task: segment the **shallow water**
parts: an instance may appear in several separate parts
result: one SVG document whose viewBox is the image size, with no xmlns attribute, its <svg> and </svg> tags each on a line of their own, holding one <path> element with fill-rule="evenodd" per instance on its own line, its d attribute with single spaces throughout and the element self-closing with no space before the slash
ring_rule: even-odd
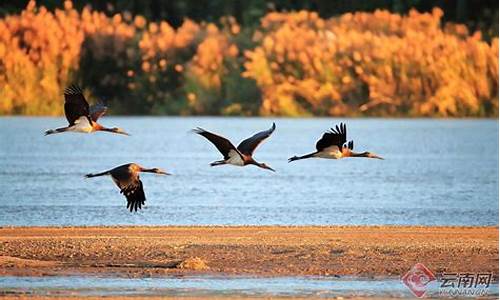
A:
<svg viewBox="0 0 500 300">
<path fill-rule="evenodd" d="M 0 277 L 0 294 L 11 294 L 91 296 L 129 296 L 133 295 L 150 296 L 183 296 L 200 297 L 213 296 L 274 297 L 309 297 L 313 296 L 328 298 L 343 296 L 348 297 L 354 296 L 367 297 L 375 296 L 380 297 L 414 298 L 406 286 L 398 279 L 381 279 L 375 280 L 347 278 L 342 279 L 326 277 L 274 277 L 268 278 L 231 276 L 233 277 L 213 276 L 194 276 L 150 278 L 129 278 L 77 276 L 51 277 Z M 439 297 L 439 282 L 433 282 L 428 285 L 427 297 Z M 494 299 L 498 297 L 498 284 L 491 284 L 484 294 L 488 298 Z"/>
<path fill-rule="evenodd" d="M 43 136 L 44 130 L 65 125 L 64 118 L 0 117 L 0 225 L 111 225 L 142 224 L 146 225 L 191 224 L 287 224 L 292 225 L 315 224 L 357 224 L 480 225 L 498 225 L 498 120 L 315 119 L 215 118 L 207 117 L 109 117 L 101 119 L 104 125 L 113 126 L 118 125 L 131 133 L 131 137 L 101 133 L 89 135 L 69 133 L 50 136 Z M 213 168 L 207 165 L 221 156 L 209 141 L 188 131 L 197 126 L 225 135 L 236 143 L 257 131 L 269 128 L 274 120 L 278 127 L 274 135 L 257 149 L 254 157 L 278 170 L 274 173 L 251 166 L 243 168 L 225 166 Z M 83 179 L 85 173 L 102 171 L 127 162 L 137 162 L 147 167 L 162 167 L 176 175 L 167 177 L 145 174 L 141 176 L 148 200 L 145 209 L 136 213 L 128 213 L 125 200 L 109 178 Z M 383 156 L 386 160 L 364 159 L 329 160 L 313 159 L 287 163 L 287 157 L 312 152 L 317 140 L 325 130 L 341 120 L 348 123 L 348 139 L 353 139 L 356 151 L 368 150 Z"/>
</svg>

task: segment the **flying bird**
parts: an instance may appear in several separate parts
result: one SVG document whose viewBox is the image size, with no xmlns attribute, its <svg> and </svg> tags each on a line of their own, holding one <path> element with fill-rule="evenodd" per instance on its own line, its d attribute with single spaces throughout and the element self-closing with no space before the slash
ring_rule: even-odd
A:
<svg viewBox="0 0 500 300">
<path fill-rule="evenodd" d="M 139 177 L 140 172 L 154 173 L 164 175 L 172 175 L 158 168 L 147 169 L 135 163 L 129 163 L 114 168 L 110 170 L 99 173 L 85 175 L 86 178 L 89 178 L 109 175 L 115 183 L 120 189 L 120 193 L 126 197 L 127 201 L 127 207 L 131 212 L 135 210 L 141 209 L 143 204 L 145 204 L 146 198 L 143 188 L 143 184 Z"/>
<path fill-rule="evenodd" d="M 244 140 L 236 147 L 227 139 L 198 127 L 192 131 L 204 137 L 214 144 L 225 159 L 213 162 L 209 165 L 214 166 L 228 164 L 239 166 L 254 165 L 267 170 L 276 171 L 264 163 L 260 163 L 254 160 L 252 156 L 255 150 L 258 146 L 261 143 L 273 133 L 276 127 L 274 122 L 270 129 L 257 133 L 251 137 Z"/>
<path fill-rule="evenodd" d="M 69 125 L 65 127 L 45 131 L 45 135 L 60 133 L 68 131 L 73 132 L 89 133 L 99 131 L 103 131 L 120 134 L 130 135 L 120 128 L 107 128 L 97 123 L 97 120 L 106 113 L 107 107 L 102 103 L 98 103 L 90 107 L 83 94 L 81 89 L 75 85 L 71 85 L 64 90 L 64 96 L 65 100 L 64 109 L 65 115 Z"/>
<path fill-rule="evenodd" d="M 331 130 L 324 133 L 320 140 L 317 141 L 316 146 L 316 151 L 312 153 L 301 156 L 293 156 L 287 161 L 290 162 L 302 159 L 318 157 L 316 158 L 338 159 L 350 157 L 360 157 L 382 159 L 383 158 L 369 152 L 356 153 L 352 151 L 354 147 L 354 143 L 352 140 L 348 142 L 346 136 L 347 134 L 346 125 L 340 122 L 340 125 L 336 125 L 335 129 L 331 127 Z"/>
</svg>

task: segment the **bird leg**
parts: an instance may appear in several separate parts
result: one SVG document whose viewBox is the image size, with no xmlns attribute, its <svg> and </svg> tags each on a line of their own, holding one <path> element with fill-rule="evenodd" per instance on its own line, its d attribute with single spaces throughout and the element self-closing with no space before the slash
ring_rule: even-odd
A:
<svg viewBox="0 0 500 300">
<path fill-rule="evenodd" d="M 288 162 L 290 162 L 303 159 L 314 157 L 318 152 L 314 152 L 314 153 L 307 154 L 302 156 L 294 156 L 288 159 Z"/>
<path fill-rule="evenodd" d="M 226 164 L 226 161 L 224 160 L 219 160 L 221 161 L 217 161 L 210 163 L 210 166 L 217 166 Z"/>
<path fill-rule="evenodd" d="M 110 175 L 110 172 L 109 171 L 105 171 L 105 172 L 93 174 L 86 174 L 85 177 L 88 178 L 96 177 L 101 176 Z"/>
<path fill-rule="evenodd" d="M 64 127 L 62 128 L 52 129 L 45 131 L 45 135 L 55 134 L 57 133 L 61 133 L 66 131 L 70 128 L 68 127 Z"/>
</svg>

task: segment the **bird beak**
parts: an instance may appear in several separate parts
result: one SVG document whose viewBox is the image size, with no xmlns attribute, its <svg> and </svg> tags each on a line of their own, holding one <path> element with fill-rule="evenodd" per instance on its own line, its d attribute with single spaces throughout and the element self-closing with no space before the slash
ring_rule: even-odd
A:
<svg viewBox="0 0 500 300">
<path fill-rule="evenodd" d="M 385 159 L 381 157 L 374 154 L 372 154 L 371 153 L 370 158 L 381 159 L 379 160 L 383 160 Z"/>
<path fill-rule="evenodd" d="M 131 135 L 120 128 L 118 128 L 113 132 L 120 134 L 129 136 Z"/>
<path fill-rule="evenodd" d="M 268 166 L 265 166 L 265 169 L 267 169 L 271 171 L 276 172 L 274 169 Z"/>
<path fill-rule="evenodd" d="M 170 173 L 166 172 L 162 170 L 161 170 L 157 172 L 157 174 L 164 175 L 173 175 Z"/>
</svg>

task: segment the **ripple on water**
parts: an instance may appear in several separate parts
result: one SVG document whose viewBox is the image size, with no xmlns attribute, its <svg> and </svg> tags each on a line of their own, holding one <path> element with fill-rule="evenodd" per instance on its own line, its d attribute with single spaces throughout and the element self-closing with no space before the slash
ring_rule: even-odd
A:
<svg viewBox="0 0 500 300">
<path fill-rule="evenodd" d="M 119 124 L 134 135 L 128 137 L 97 133 L 92 135 L 74 134 L 43 136 L 44 129 L 59 126 L 64 118 L 0 118 L 0 225 L 134 225 L 247 224 L 328 225 L 332 224 L 483 225 L 498 225 L 498 120 L 430 120 L 347 119 L 349 138 L 355 139 L 355 148 L 361 151 L 366 149 L 384 156 L 386 160 L 353 159 L 337 161 L 313 159 L 287 163 L 287 157 L 312 151 L 322 132 L 341 120 L 332 118 L 304 119 L 227 118 L 186 118 L 166 117 L 158 118 L 136 117 L 106 118 L 106 123 Z M 256 131 L 267 128 L 274 120 L 278 126 L 274 135 L 257 149 L 255 157 L 276 169 L 277 173 L 267 172 L 252 166 L 241 168 L 228 166 L 212 168 L 207 165 L 221 156 L 216 149 L 204 139 L 188 132 L 192 127 L 200 126 L 224 134 L 236 143 Z M 141 176 L 148 199 L 144 211 L 131 214 L 125 209 L 125 201 L 109 178 L 83 179 L 84 174 L 103 170 L 131 161 L 164 168 L 175 175 L 167 177 L 145 174 Z"/>
</svg>

